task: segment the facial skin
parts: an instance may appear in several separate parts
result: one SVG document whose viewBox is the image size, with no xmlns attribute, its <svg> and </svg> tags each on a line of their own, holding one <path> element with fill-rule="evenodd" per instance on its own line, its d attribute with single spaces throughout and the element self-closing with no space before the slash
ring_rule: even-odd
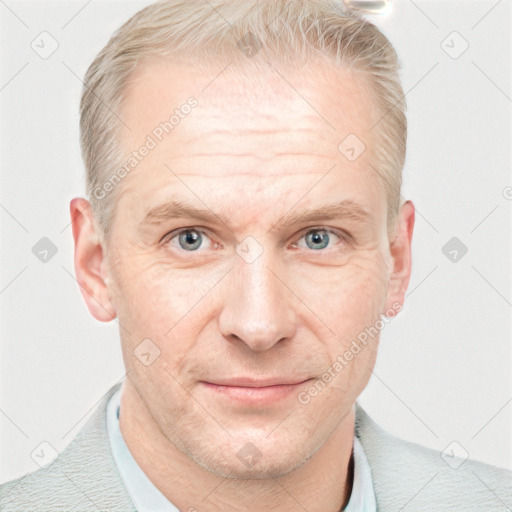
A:
<svg viewBox="0 0 512 512">
<path fill-rule="evenodd" d="M 303 69 L 271 68 L 257 75 L 241 76 L 221 65 L 208 76 L 181 64 L 154 62 L 139 69 L 120 116 L 132 130 L 124 133 L 123 144 L 130 151 L 141 146 L 153 129 L 192 95 L 199 103 L 120 184 L 118 202 L 109 240 L 103 240 L 93 224 L 91 208 L 84 198 L 71 201 L 77 278 L 92 316 L 103 322 L 118 317 L 127 376 L 122 389 L 120 427 L 127 444 L 139 465 L 167 498 L 181 510 L 259 511 L 263 510 L 335 512 L 348 503 L 353 478 L 349 469 L 354 429 L 354 402 L 368 382 L 377 355 L 378 335 L 307 405 L 300 402 L 297 394 L 313 386 L 359 334 L 403 300 L 411 269 L 410 251 L 415 207 L 407 201 L 399 212 L 396 238 L 388 239 L 385 190 L 371 166 L 373 142 L 369 129 L 381 117 L 359 77 L 315 63 Z M 238 402 L 204 384 L 238 377 L 304 382 L 283 399 L 261 404 Z M 174 199 L 207 211 L 212 219 L 170 218 L 151 224 L 142 222 L 150 209 Z M 284 225 L 289 216 L 349 200 L 368 212 L 365 218 L 353 216 L 321 217 Z M 366 151 L 352 163 L 338 151 L 338 145 L 350 132 L 366 142 Z M 160 356 L 147 367 L 133 353 L 146 338 L 159 348 Z M 254 453 L 253 465 L 244 462 L 238 453 Z M 250 263 L 238 253 L 255 255 L 262 254 Z M 192 229 L 189 239 L 177 235 L 185 228 Z M 193 242 L 202 235 L 201 246 Z"/>
</svg>

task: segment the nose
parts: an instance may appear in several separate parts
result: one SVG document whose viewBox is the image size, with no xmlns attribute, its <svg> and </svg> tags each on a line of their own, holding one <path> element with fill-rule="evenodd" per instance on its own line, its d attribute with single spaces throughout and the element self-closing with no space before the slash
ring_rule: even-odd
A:
<svg viewBox="0 0 512 512">
<path fill-rule="evenodd" d="M 274 268 L 270 259 L 265 257 L 265 252 L 255 261 L 249 263 L 237 257 L 235 267 L 229 274 L 229 282 L 225 283 L 227 287 L 226 298 L 219 316 L 219 329 L 226 339 L 232 340 L 238 340 L 254 351 L 260 352 L 268 350 L 281 341 L 292 337 L 295 332 L 297 319 L 293 307 L 295 297 L 287 286 L 285 281 Z"/>
</svg>

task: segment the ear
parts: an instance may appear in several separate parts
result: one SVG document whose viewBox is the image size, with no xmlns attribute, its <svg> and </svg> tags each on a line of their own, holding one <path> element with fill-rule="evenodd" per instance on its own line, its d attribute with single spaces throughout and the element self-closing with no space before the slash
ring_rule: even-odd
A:
<svg viewBox="0 0 512 512">
<path fill-rule="evenodd" d="M 116 316 L 116 312 L 111 301 L 106 284 L 104 271 L 105 265 L 103 248 L 96 230 L 91 205 L 85 198 L 74 198 L 70 203 L 70 210 L 73 236 L 74 240 L 74 264 L 77 281 L 90 313 L 99 321 L 107 322 L 113 320 Z"/>
<path fill-rule="evenodd" d="M 413 202 L 408 199 L 402 206 L 398 215 L 397 222 L 397 227 L 394 239 L 390 242 L 390 251 L 393 264 L 391 272 L 387 295 L 386 308 L 386 316 L 395 316 L 402 307 L 404 302 L 405 294 L 409 283 L 412 265 L 411 250 L 413 231 L 415 220 L 415 208 Z"/>
</svg>

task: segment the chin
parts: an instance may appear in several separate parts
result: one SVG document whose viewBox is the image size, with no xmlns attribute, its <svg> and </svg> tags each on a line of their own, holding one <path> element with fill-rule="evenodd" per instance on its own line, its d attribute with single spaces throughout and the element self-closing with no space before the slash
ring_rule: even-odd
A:
<svg viewBox="0 0 512 512">
<path fill-rule="evenodd" d="M 187 455 L 204 469 L 214 474 L 225 478 L 242 479 L 266 479 L 283 477 L 300 467 L 313 455 L 315 450 L 304 452 L 304 443 L 294 446 L 290 446 L 285 450 L 282 445 L 282 441 L 278 442 L 279 446 L 267 440 L 262 439 L 254 442 L 246 441 L 230 443 L 226 446 L 217 445 L 214 453 L 211 445 L 199 447 L 196 445 L 193 450 L 188 450 Z"/>
</svg>

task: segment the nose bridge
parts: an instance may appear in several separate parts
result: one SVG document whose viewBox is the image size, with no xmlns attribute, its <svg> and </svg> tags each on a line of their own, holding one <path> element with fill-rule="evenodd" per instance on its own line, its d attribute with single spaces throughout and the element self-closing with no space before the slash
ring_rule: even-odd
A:
<svg viewBox="0 0 512 512">
<path fill-rule="evenodd" d="M 295 328 L 295 317 L 293 313 L 290 292 L 275 274 L 272 265 L 272 258 L 270 252 L 264 252 L 252 262 L 241 257 L 236 258 L 235 268 L 230 277 L 228 296 L 224 304 L 219 319 L 221 332 L 226 337 L 231 339 L 235 336 L 253 350 L 258 351 L 266 351 L 281 340 L 292 336 Z"/>
</svg>

